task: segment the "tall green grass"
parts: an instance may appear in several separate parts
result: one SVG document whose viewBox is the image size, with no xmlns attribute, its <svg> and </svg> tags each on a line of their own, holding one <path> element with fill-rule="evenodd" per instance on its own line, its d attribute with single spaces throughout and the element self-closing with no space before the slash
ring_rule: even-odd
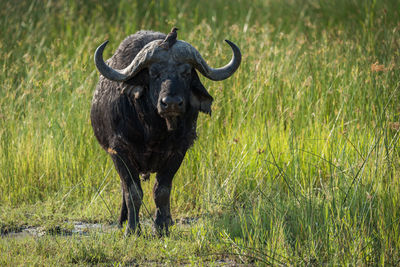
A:
<svg viewBox="0 0 400 267">
<path fill-rule="evenodd" d="M 243 62 L 236 74 L 228 80 L 218 83 L 202 79 L 205 86 L 214 97 L 213 117 L 201 116 L 198 125 L 199 138 L 187 155 L 174 180 L 172 202 L 173 216 L 212 216 L 210 232 L 206 234 L 212 244 L 227 243 L 234 253 L 265 264 L 394 264 L 400 262 L 400 203 L 400 153 L 399 149 L 400 109 L 400 5 L 398 1 L 313 1 L 253 1 L 251 5 L 245 1 L 217 2 L 177 1 L 140 2 L 86 1 L 79 4 L 71 1 L 23 1 L 17 4 L 1 0 L 0 21 L 0 193 L 2 229 L 12 228 L 12 224 L 29 224 L 45 208 L 45 214 L 58 214 L 66 220 L 73 218 L 115 222 L 120 196 L 118 177 L 107 155 L 100 148 L 93 136 L 89 118 L 90 100 L 98 78 L 92 59 L 94 49 L 107 38 L 111 41 L 106 56 L 110 56 L 122 39 L 140 29 L 151 29 L 168 33 L 172 25 L 180 27 L 179 38 L 191 42 L 213 66 L 221 66 L 229 60 L 231 52 L 222 40 L 226 38 L 238 44 L 243 54 Z M 151 182 L 144 183 L 146 207 L 152 212 Z M 19 220 L 11 215 L 13 209 L 24 211 Z M 143 209 L 143 217 L 151 216 Z"/>
</svg>

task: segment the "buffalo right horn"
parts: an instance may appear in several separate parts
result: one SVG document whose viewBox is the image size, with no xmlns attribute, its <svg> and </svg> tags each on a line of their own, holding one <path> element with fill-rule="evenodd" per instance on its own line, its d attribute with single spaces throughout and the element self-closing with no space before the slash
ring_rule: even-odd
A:
<svg viewBox="0 0 400 267">
<path fill-rule="evenodd" d="M 96 49 L 94 58 L 95 64 L 97 68 L 102 75 L 108 79 L 115 81 L 125 81 L 136 75 L 141 70 L 147 66 L 151 63 L 158 59 L 157 54 L 152 52 L 156 49 L 161 41 L 157 40 L 150 43 L 145 46 L 136 56 L 130 64 L 125 69 L 119 70 L 114 69 L 108 66 L 104 61 L 103 56 L 103 52 L 108 42 L 107 40 Z"/>
</svg>

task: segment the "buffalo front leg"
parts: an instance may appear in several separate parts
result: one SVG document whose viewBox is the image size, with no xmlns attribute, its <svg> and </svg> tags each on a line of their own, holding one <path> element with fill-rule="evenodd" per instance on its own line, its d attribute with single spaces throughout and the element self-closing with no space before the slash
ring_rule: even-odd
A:
<svg viewBox="0 0 400 267">
<path fill-rule="evenodd" d="M 165 168 L 161 171 L 157 173 L 156 177 L 156 181 L 153 190 L 153 195 L 156 207 L 155 217 L 154 224 L 155 222 L 154 229 L 158 235 L 168 235 L 169 233 L 168 227 L 174 224 L 171 216 L 170 207 L 170 196 L 172 185 L 172 181 L 175 174 L 179 168 L 184 157 L 184 153 L 170 158 L 167 163 Z"/>
<path fill-rule="evenodd" d="M 125 235 L 129 235 L 137 231 L 140 235 L 139 214 L 140 209 L 142 202 L 143 196 L 143 192 L 140 183 L 139 175 L 135 168 L 126 160 L 121 156 L 117 154 L 112 156 L 116 169 L 119 175 L 121 180 L 122 192 L 122 204 L 119 222 L 122 225 L 127 218 L 128 222 L 126 228 Z"/>
<path fill-rule="evenodd" d="M 171 184 L 167 185 L 168 184 L 160 184 L 159 181 L 156 181 L 153 191 L 153 195 L 156 206 L 155 219 L 154 223 L 155 223 L 154 227 L 157 234 L 161 236 L 165 234 L 168 235 L 168 227 L 173 224 L 173 222 L 170 211 L 170 200 Z"/>
</svg>

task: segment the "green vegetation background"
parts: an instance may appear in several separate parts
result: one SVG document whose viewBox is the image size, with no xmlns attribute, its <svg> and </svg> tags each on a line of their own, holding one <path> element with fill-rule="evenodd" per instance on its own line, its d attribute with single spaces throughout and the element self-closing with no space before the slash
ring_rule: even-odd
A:
<svg viewBox="0 0 400 267">
<path fill-rule="evenodd" d="M 400 146 L 400 2 L 395 0 L 376 1 L 372 0 L 285 0 L 227 1 L 223 0 L 201 1 L 13 1 L 1 0 L 0 15 L 0 227 L 2 234 L 30 226 L 46 226 L 50 234 L 40 238 L 29 237 L 17 239 L 5 236 L 0 239 L 0 265 L 49 264 L 198 264 L 217 265 L 222 262 L 265 264 L 398 265 L 400 260 Z M 108 157 L 96 142 L 91 129 L 89 115 L 91 99 L 98 77 L 93 61 L 93 51 L 106 39 L 110 40 L 105 57 L 110 57 L 125 36 L 142 29 L 168 32 L 172 26 L 180 27 L 178 38 L 188 41 L 199 50 L 211 66 L 224 66 L 232 54 L 224 39 L 234 41 L 242 49 L 243 61 L 237 73 L 227 81 L 218 82 L 201 79 L 215 99 L 212 117 L 200 116 L 198 126 L 199 139 L 187 155 L 174 180 L 172 196 L 172 211 L 174 218 L 197 218 L 190 227 L 176 226 L 169 237 L 161 239 L 151 237 L 149 227 L 142 236 L 123 239 L 120 232 L 106 233 L 86 237 L 51 235 L 54 229 L 68 229 L 72 220 L 115 224 L 120 204 L 119 179 Z M 142 218 L 149 221 L 155 208 L 151 196 L 152 180 L 143 184 L 145 195 Z"/>
</svg>

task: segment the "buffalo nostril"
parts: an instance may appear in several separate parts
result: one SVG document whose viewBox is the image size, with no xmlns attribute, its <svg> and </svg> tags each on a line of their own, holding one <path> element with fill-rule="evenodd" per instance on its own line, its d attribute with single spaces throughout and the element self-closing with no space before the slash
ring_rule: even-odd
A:
<svg viewBox="0 0 400 267">
<path fill-rule="evenodd" d="M 177 106 L 178 105 L 180 107 L 184 106 L 183 105 L 183 99 L 179 97 L 176 99 Z"/>
<path fill-rule="evenodd" d="M 168 106 L 169 101 L 170 103 L 169 98 L 170 97 L 165 97 L 161 99 L 161 105 L 163 108 L 167 108 Z"/>
</svg>

